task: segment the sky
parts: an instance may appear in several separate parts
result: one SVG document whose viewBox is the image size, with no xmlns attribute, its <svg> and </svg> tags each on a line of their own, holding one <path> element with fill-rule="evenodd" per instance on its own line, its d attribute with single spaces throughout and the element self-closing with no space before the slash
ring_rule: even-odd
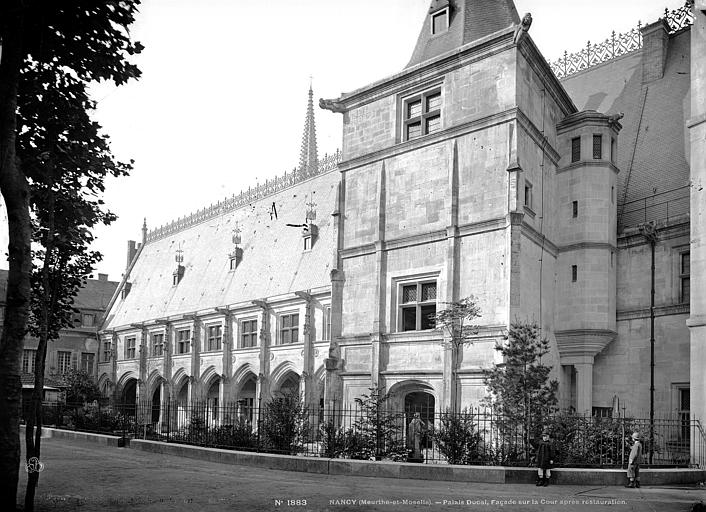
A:
<svg viewBox="0 0 706 512">
<path fill-rule="evenodd" d="M 132 176 L 107 181 L 104 202 L 119 218 L 112 225 L 96 229 L 94 247 L 105 255 L 96 272 L 108 274 L 110 280 L 119 280 L 125 270 L 127 240 L 140 241 L 144 217 L 150 230 L 293 169 L 298 164 L 310 81 L 316 98 L 334 98 L 402 70 L 409 59 L 431 0 L 143 0 L 132 34 L 146 49 L 133 60 L 143 71 L 140 79 L 118 88 L 103 83 L 92 87 L 92 94 L 98 105 L 94 117 L 110 137 L 114 154 L 123 161 L 135 159 Z M 554 61 L 566 51 L 577 52 L 589 41 L 598 42 L 610 36 L 611 31 L 622 32 L 660 18 L 666 8 L 675 9 L 683 5 L 677 0 L 514 0 L 520 17 L 529 11 L 534 19 L 529 33 L 547 60 Z M 341 147 L 342 115 L 315 108 L 319 158 Z M 0 234 L 0 244 L 7 246 L 6 226 Z"/>
</svg>

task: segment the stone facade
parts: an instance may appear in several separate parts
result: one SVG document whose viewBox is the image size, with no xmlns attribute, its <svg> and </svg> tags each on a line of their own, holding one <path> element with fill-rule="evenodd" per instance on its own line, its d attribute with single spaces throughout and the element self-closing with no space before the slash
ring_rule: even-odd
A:
<svg viewBox="0 0 706 512">
<path fill-rule="evenodd" d="M 118 400 L 166 401 L 252 404 L 288 390 L 298 390 L 310 407 L 334 402 L 350 404 L 374 385 L 395 393 L 393 407 L 403 407 L 422 396 L 438 410 L 477 405 L 486 395 L 482 370 L 500 362 L 496 349 L 513 321 L 536 322 L 550 343 L 549 363 L 560 386 L 561 405 L 589 413 L 624 407 L 643 412 L 650 406 L 650 331 L 655 341 L 655 409 L 685 412 L 684 395 L 691 389 L 691 409 L 700 411 L 693 382 L 703 361 L 695 277 L 704 279 L 697 230 L 690 217 L 679 191 L 686 188 L 690 171 L 679 126 L 691 115 L 692 212 L 701 207 L 694 183 L 704 146 L 699 130 L 703 104 L 692 92 L 692 114 L 683 110 L 684 100 L 702 77 L 692 70 L 691 86 L 681 70 L 690 48 L 702 44 L 703 34 L 687 26 L 675 33 L 662 21 L 643 27 L 644 48 L 558 80 L 519 21 L 512 2 L 487 2 L 497 28 L 473 38 L 472 23 L 482 23 L 485 2 L 432 2 L 429 15 L 448 17 L 436 27 L 427 17 L 411 62 L 402 72 L 332 100 L 321 100 L 321 107 L 343 114 L 343 147 L 336 170 L 312 172 L 315 138 L 311 92 L 302 155 L 309 155 L 300 176 L 284 180 L 248 201 L 226 202 L 143 236 L 143 243 L 129 257 L 127 273 L 102 331 L 101 378 Z M 453 354 L 443 331 L 429 326 L 425 319 L 449 302 L 474 295 L 482 311 L 474 341 Z M 661 208 L 672 201 L 672 216 Z"/>
</svg>

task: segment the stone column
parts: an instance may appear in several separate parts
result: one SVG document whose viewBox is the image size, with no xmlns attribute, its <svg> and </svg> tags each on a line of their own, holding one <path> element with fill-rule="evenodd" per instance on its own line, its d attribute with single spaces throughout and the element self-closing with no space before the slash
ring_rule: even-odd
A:
<svg viewBox="0 0 706 512">
<path fill-rule="evenodd" d="M 373 319 L 370 339 L 371 345 L 371 365 L 370 386 L 376 388 L 380 386 L 380 366 L 381 344 L 384 338 L 385 323 L 384 319 L 386 296 L 386 258 L 385 235 L 386 209 L 386 177 L 385 162 L 383 161 L 380 169 L 376 194 L 378 209 L 378 217 L 376 229 L 375 254 L 375 274 L 377 278 L 374 299 Z M 387 326 L 388 333 L 394 330 L 394 326 Z"/>
<path fill-rule="evenodd" d="M 193 379 L 190 389 L 190 401 L 191 405 L 204 400 L 204 394 L 205 390 L 202 389 L 202 383 L 200 378 L 201 372 L 201 364 L 200 360 L 201 346 L 201 335 L 202 323 L 200 319 L 194 315 L 190 316 L 193 320 L 191 332 L 191 376 Z"/>
<path fill-rule="evenodd" d="M 221 378 L 224 383 L 223 400 L 223 406 L 232 399 L 232 391 L 230 387 L 231 382 L 230 378 L 233 373 L 233 364 L 232 360 L 233 348 L 233 342 L 232 315 L 231 311 L 226 308 L 217 308 L 224 316 L 224 320 L 222 336 L 222 348 L 223 352 L 222 359 L 222 365 L 223 373 Z"/>
<path fill-rule="evenodd" d="M 314 330 L 312 326 L 313 312 L 313 298 L 309 293 L 303 292 L 295 292 L 296 295 L 306 301 L 306 306 L 304 318 L 303 334 L 304 338 L 303 359 L 303 370 L 300 379 L 300 394 L 303 398 L 304 405 L 311 410 L 316 410 L 317 404 L 316 384 L 314 380 Z"/>
<path fill-rule="evenodd" d="M 593 363 L 579 363 L 574 365 L 577 373 L 577 412 L 582 414 L 586 413 L 590 415 L 592 411 L 592 386 L 593 374 L 592 376 L 593 367 Z"/>
<path fill-rule="evenodd" d="M 263 300 L 251 301 L 261 309 L 259 337 L 259 348 L 260 368 L 256 385 L 256 399 L 261 406 L 269 400 L 271 391 L 269 387 L 270 361 L 270 321 L 269 323 L 270 310 L 269 305 Z"/>
<path fill-rule="evenodd" d="M 704 423 L 706 419 L 706 294 L 704 290 L 706 286 L 706 66 L 703 59 L 706 54 L 706 0 L 696 0 L 693 9 L 694 19 L 691 29 L 691 117 L 687 123 L 690 134 L 690 165 L 691 169 L 690 216 L 690 252 L 691 274 L 690 318 L 686 321 L 690 331 L 690 409 L 693 418 Z M 691 444 L 692 457 L 696 457 L 698 444 L 693 437 Z M 692 428 L 692 436 L 697 433 Z"/>
</svg>

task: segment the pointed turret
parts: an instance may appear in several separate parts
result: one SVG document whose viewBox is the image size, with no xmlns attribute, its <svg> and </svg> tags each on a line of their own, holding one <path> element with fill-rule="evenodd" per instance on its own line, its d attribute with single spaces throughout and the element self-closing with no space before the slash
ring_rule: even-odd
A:
<svg viewBox="0 0 706 512">
<path fill-rule="evenodd" d="M 407 68 L 433 58 L 471 42 L 481 39 L 493 33 L 521 22 L 512 0 L 433 0 L 427 13 L 412 56 Z"/>
<path fill-rule="evenodd" d="M 311 83 L 308 94 L 308 102 L 301 149 L 299 167 L 299 172 L 302 177 L 308 177 L 316 173 L 318 166 L 317 144 L 313 102 L 313 91 Z"/>
</svg>

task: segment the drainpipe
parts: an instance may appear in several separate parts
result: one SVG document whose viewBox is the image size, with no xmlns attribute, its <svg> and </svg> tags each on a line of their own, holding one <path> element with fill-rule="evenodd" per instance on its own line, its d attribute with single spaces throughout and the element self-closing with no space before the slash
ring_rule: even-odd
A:
<svg viewBox="0 0 706 512">
<path fill-rule="evenodd" d="M 653 463 L 654 431 L 654 382 L 655 366 L 654 355 L 655 343 L 654 332 L 655 310 L 655 248 L 657 237 L 655 227 L 653 223 L 646 223 L 639 226 L 640 233 L 645 237 L 651 248 L 651 280 L 650 303 L 650 421 L 649 444 L 649 464 Z"/>
</svg>

